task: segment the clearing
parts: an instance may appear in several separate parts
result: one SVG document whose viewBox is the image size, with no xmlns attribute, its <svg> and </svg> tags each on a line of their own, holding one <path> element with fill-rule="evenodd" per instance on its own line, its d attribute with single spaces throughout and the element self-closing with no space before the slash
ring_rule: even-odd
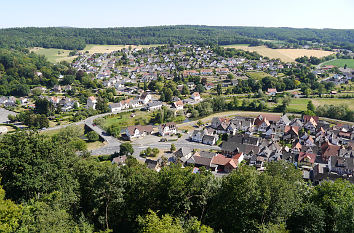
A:
<svg viewBox="0 0 354 233">
<path fill-rule="evenodd" d="M 274 59 L 278 58 L 284 62 L 294 62 L 296 58 L 304 56 L 306 56 L 311 57 L 309 56 L 322 57 L 327 56 L 332 54 L 335 52 L 321 50 L 299 49 L 273 49 L 263 46 L 250 47 L 243 45 L 231 45 L 227 46 L 223 46 L 225 47 L 239 49 L 251 52 L 256 52 L 263 56 L 268 57 L 272 59 Z"/>
<path fill-rule="evenodd" d="M 58 63 L 62 61 L 72 62 L 76 57 L 77 56 L 69 56 L 70 50 L 59 49 L 49 48 L 44 48 L 36 47 L 31 49 L 30 50 L 30 51 L 40 55 L 44 55 L 50 62 L 54 63 Z"/>
<path fill-rule="evenodd" d="M 347 65 L 347 68 L 351 68 L 354 69 L 354 59 L 334 59 L 336 60 L 332 60 L 327 62 L 325 62 L 320 65 L 332 65 L 338 67 L 345 67 L 343 66 Z"/>
</svg>

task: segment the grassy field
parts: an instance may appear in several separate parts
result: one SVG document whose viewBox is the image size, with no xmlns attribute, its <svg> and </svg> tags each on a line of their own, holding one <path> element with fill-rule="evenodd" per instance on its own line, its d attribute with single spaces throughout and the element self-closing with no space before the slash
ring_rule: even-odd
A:
<svg viewBox="0 0 354 233">
<path fill-rule="evenodd" d="M 135 115 L 136 116 L 132 117 L 131 118 L 132 114 L 131 112 L 122 113 L 114 115 L 111 115 L 107 117 L 103 118 L 101 118 L 97 120 L 100 126 L 105 129 L 109 128 L 111 126 L 118 126 L 122 128 L 133 125 L 141 124 L 142 125 L 146 124 L 150 121 L 151 117 L 151 113 L 142 111 L 138 111 L 134 113 Z"/>
<path fill-rule="evenodd" d="M 70 50 L 57 49 L 49 48 L 44 48 L 36 47 L 29 50 L 32 51 L 37 54 L 42 55 L 44 55 L 49 61 L 53 63 L 57 63 L 61 61 L 66 61 L 70 62 L 74 60 L 77 56 L 69 56 Z M 87 51 L 91 54 L 98 53 L 108 53 L 119 50 L 125 48 L 129 48 L 129 46 L 131 46 L 132 49 L 136 48 L 138 49 L 154 47 L 161 46 L 159 45 L 140 45 L 138 46 L 134 45 L 100 45 L 88 44 L 83 51 Z"/>
<path fill-rule="evenodd" d="M 70 62 L 77 56 L 69 56 L 69 54 L 70 50 L 57 49 L 49 48 L 42 48 L 36 47 L 29 50 L 32 51 L 37 54 L 42 55 L 44 55 L 49 61 L 53 63 L 57 63 L 61 61 L 66 61 Z"/>
<path fill-rule="evenodd" d="M 338 67 L 344 67 L 346 64 L 348 68 L 353 68 L 354 70 L 354 59 L 337 59 L 335 60 L 334 60 L 322 63 L 322 65 L 332 65 Z"/>
<path fill-rule="evenodd" d="M 96 53 L 108 53 L 126 48 L 127 48 L 128 50 L 129 46 L 133 49 L 136 48 L 138 49 L 147 48 L 161 46 L 159 45 L 137 45 L 139 46 L 133 45 L 100 45 L 88 44 L 83 51 L 87 51 L 91 54 Z"/>
<path fill-rule="evenodd" d="M 242 45 L 230 45 L 229 48 L 233 48 L 245 50 L 245 51 L 256 52 L 263 56 L 265 56 L 274 59 L 278 58 L 284 62 L 294 62 L 296 58 L 304 56 L 308 56 L 322 57 L 330 55 L 334 53 L 334 52 L 319 50 L 296 49 L 273 49 L 262 46 L 250 47 Z"/>
<path fill-rule="evenodd" d="M 327 104 L 328 105 L 339 105 L 344 104 L 348 105 L 351 110 L 354 110 L 354 99 L 345 99 L 325 98 L 312 98 L 314 99 L 308 98 L 293 98 L 290 103 L 289 106 L 289 111 L 306 111 L 307 107 L 307 104 L 309 100 L 312 100 L 313 104 L 317 107 L 318 106 Z"/>
<path fill-rule="evenodd" d="M 272 76 L 264 72 L 248 72 L 246 73 L 248 77 L 253 78 L 257 80 L 260 80 L 265 77 L 270 76 Z"/>
</svg>

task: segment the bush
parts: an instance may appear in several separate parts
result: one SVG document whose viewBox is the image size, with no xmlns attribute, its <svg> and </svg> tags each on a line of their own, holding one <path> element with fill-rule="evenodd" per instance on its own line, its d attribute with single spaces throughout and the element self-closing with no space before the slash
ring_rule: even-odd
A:
<svg viewBox="0 0 354 233">
<path fill-rule="evenodd" d="M 90 142 L 94 142 L 99 140 L 99 136 L 95 131 L 91 131 L 87 133 L 86 136 Z"/>
</svg>

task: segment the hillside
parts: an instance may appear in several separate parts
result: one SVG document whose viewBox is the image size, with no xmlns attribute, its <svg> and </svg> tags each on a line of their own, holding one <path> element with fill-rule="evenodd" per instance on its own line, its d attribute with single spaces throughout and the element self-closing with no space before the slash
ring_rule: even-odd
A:
<svg viewBox="0 0 354 233">
<path fill-rule="evenodd" d="M 283 41 L 297 45 L 304 45 L 310 41 L 313 43 L 325 43 L 330 46 L 347 48 L 349 49 L 354 47 L 354 30 L 334 29 L 304 29 L 286 28 L 240 27 L 207 26 L 182 25 L 180 26 L 164 26 L 142 27 L 99 28 L 78 28 L 62 27 L 40 28 L 29 27 L 27 28 L 9 28 L 0 30 L 0 47 L 37 47 L 67 49 L 71 50 L 76 49 L 83 49 L 88 44 L 104 44 L 117 45 L 132 44 L 137 45 L 176 43 L 207 44 L 217 44 L 221 45 L 238 44 L 250 44 L 252 45 L 271 44 L 271 42 L 263 40 L 272 40 Z"/>
</svg>

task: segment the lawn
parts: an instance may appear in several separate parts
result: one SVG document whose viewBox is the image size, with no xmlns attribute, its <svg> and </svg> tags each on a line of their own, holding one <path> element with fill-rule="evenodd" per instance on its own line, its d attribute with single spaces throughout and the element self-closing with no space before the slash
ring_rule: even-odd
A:
<svg viewBox="0 0 354 233">
<path fill-rule="evenodd" d="M 337 59 L 335 60 L 334 60 L 322 63 L 322 65 L 332 65 L 338 67 L 344 67 L 346 64 L 348 68 L 353 68 L 354 70 L 354 59 Z"/>
<path fill-rule="evenodd" d="M 106 129 L 110 127 L 111 126 L 118 126 L 122 128 L 133 125 L 137 125 L 138 124 L 143 125 L 147 124 L 150 120 L 152 115 L 150 112 L 140 111 L 138 111 L 134 113 L 135 115 L 136 116 L 132 117 L 133 112 L 125 112 L 107 116 L 103 118 L 97 119 L 96 122 L 98 124 L 104 129 Z"/>
<path fill-rule="evenodd" d="M 57 49 L 49 48 L 43 48 L 35 47 L 30 50 L 37 54 L 42 55 L 44 55 L 49 61 L 53 63 L 57 63 L 61 61 L 66 61 L 70 62 L 77 56 L 69 56 L 69 54 L 70 50 Z"/>
<path fill-rule="evenodd" d="M 344 104 L 348 105 L 351 110 L 354 110 L 354 99 L 345 99 L 325 98 L 312 98 L 314 99 L 308 98 L 293 98 L 290 103 L 289 106 L 289 110 L 290 112 L 295 111 L 293 112 L 306 111 L 307 109 L 307 104 L 309 100 L 312 100 L 313 104 L 317 107 L 318 106 L 327 104 L 328 105 L 339 105 Z"/>
<path fill-rule="evenodd" d="M 265 77 L 270 76 L 271 76 L 271 75 L 264 72 L 247 72 L 246 75 L 251 78 L 253 78 L 257 80 L 260 80 Z"/>
</svg>

